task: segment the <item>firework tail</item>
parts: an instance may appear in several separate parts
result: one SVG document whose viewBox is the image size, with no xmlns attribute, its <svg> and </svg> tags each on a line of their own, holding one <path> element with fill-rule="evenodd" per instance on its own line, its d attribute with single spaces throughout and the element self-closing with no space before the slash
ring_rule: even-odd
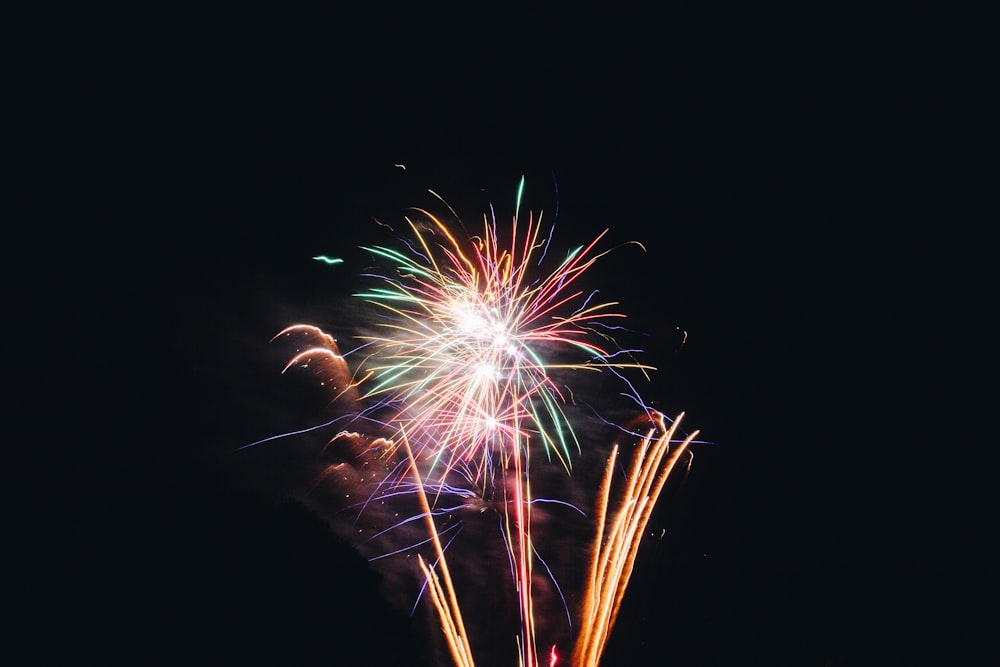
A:
<svg viewBox="0 0 1000 667">
<path fill-rule="evenodd" d="M 521 634 L 517 639 L 520 667 L 536 667 L 538 663 L 535 641 L 533 603 L 531 581 L 533 575 L 532 558 L 533 548 L 530 535 L 531 507 L 529 491 L 521 461 L 519 448 L 515 447 L 513 451 L 515 482 L 513 488 L 515 513 L 505 512 L 506 547 L 514 565 L 514 584 L 517 591 L 521 617 Z M 445 555 L 431 512 L 424 485 L 405 434 L 403 440 L 412 473 L 416 482 L 417 494 L 436 555 L 441 577 L 419 557 L 419 565 L 427 582 L 430 599 L 438 615 L 446 642 L 457 667 L 474 667 L 474 660 Z"/>
<path fill-rule="evenodd" d="M 612 451 L 600 489 L 597 502 L 597 526 L 591 563 L 583 597 L 581 632 L 574 647 L 573 662 L 574 667 L 590 667 L 598 665 L 616 618 L 632 572 L 638 548 L 653 508 L 669 475 L 698 433 L 693 432 L 673 447 L 675 433 L 683 417 L 682 412 L 667 429 L 662 415 L 655 415 L 656 428 L 650 430 L 637 449 L 616 516 L 612 524 L 608 526 L 608 509 L 611 491 L 611 479 L 618 453 L 617 445 Z M 657 431 L 663 434 L 654 440 Z"/>
<path fill-rule="evenodd" d="M 534 667 L 537 663 L 534 626 L 533 602 L 531 585 L 533 573 L 531 530 L 531 506 L 527 470 L 528 449 L 524 449 L 524 463 L 522 463 L 521 449 L 516 435 L 512 453 L 514 461 L 514 485 L 515 529 L 517 534 L 517 546 L 515 550 L 513 541 L 508 536 L 508 549 L 516 565 L 515 585 L 518 593 L 521 618 L 521 636 L 519 640 L 520 663 L 522 667 Z M 506 510 L 508 524 L 510 512 Z M 510 535 L 509 526 L 505 534 Z"/>
<path fill-rule="evenodd" d="M 474 662 L 468 637 L 446 559 L 433 518 L 418 468 L 407 439 L 404 432 L 402 437 L 416 484 L 417 493 L 437 557 L 437 566 L 441 572 L 443 580 L 443 588 L 437 573 L 426 565 L 421 557 L 419 565 L 427 581 L 431 600 L 439 616 L 448 647 L 457 667 L 474 667 Z"/>
</svg>

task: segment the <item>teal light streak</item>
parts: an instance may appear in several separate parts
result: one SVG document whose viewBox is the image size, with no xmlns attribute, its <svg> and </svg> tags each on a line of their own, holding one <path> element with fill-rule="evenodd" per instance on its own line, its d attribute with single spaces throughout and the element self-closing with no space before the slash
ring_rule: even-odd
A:
<svg viewBox="0 0 1000 667">
<path fill-rule="evenodd" d="M 518 188 L 516 200 L 515 215 L 515 222 L 518 218 L 522 198 L 525 182 L 525 177 L 522 175 Z"/>
</svg>

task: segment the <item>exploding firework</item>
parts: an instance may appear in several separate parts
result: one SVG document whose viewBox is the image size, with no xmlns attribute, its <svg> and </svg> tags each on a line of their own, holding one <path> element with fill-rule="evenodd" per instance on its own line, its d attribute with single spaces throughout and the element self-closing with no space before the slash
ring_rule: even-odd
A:
<svg viewBox="0 0 1000 667">
<path fill-rule="evenodd" d="M 312 325 L 296 324 L 278 334 L 305 343 L 286 368 L 316 364 L 358 409 L 346 416 L 349 427 L 333 438 L 367 443 L 358 430 L 378 434 L 358 455 L 377 462 L 383 473 L 370 481 L 360 511 L 373 504 L 418 498 L 417 510 L 386 530 L 422 520 L 434 552 L 419 561 L 427 594 L 439 618 L 453 660 L 459 665 L 473 665 L 472 650 L 448 565 L 446 531 L 434 521 L 470 504 L 495 509 L 517 600 L 520 629 L 516 641 L 521 666 L 540 665 L 535 616 L 535 569 L 542 560 L 533 537 L 535 497 L 532 487 L 532 454 L 544 454 L 544 464 L 559 466 L 569 474 L 581 446 L 566 408 L 575 401 L 565 374 L 585 372 L 613 375 L 654 427 L 642 440 L 614 519 L 608 524 L 614 451 L 598 497 L 596 538 L 581 611 L 582 624 L 574 650 L 574 664 L 596 665 L 620 605 L 643 528 L 667 476 L 694 436 L 677 443 L 673 438 L 679 419 L 667 429 L 662 416 L 647 408 L 624 374 L 651 371 L 613 338 L 624 315 L 580 286 L 580 277 L 609 251 L 597 249 L 608 230 L 557 258 L 552 248 L 552 227 L 544 234 L 541 215 L 520 218 L 523 177 L 509 228 L 498 223 L 491 209 L 478 233 L 468 233 L 450 208 L 451 224 L 423 208 L 404 216 L 408 229 L 398 249 L 376 244 L 364 249 L 389 269 L 367 275 L 375 284 L 359 294 L 380 316 L 378 328 L 345 355 L 334 338 Z M 552 645 L 548 664 L 558 659 Z"/>
</svg>

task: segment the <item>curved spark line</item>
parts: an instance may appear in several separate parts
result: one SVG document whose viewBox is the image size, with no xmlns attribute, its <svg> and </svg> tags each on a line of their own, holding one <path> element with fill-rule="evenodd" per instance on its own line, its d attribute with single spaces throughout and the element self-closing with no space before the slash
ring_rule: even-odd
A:
<svg viewBox="0 0 1000 667">
<path fill-rule="evenodd" d="M 492 209 L 483 218 L 482 233 L 459 235 L 429 210 L 417 209 L 405 219 L 411 233 L 402 250 L 376 244 L 363 248 L 393 271 L 368 274 L 376 283 L 358 295 L 383 314 L 379 330 L 349 355 L 341 355 L 335 339 L 312 325 L 295 324 L 277 335 L 300 335 L 316 342 L 294 356 L 286 368 L 317 362 L 333 369 L 332 382 L 341 393 L 358 390 L 362 408 L 350 420 L 377 424 L 399 437 L 379 440 L 386 448 L 379 456 L 397 461 L 363 504 L 407 493 L 419 497 L 423 512 L 395 525 L 425 521 L 436 556 L 430 565 L 419 559 L 430 598 L 439 615 L 455 664 L 472 666 L 472 655 L 434 517 L 456 510 L 436 504 L 447 497 L 496 507 L 519 602 L 521 629 L 517 642 L 521 666 L 539 666 L 532 592 L 533 568 L 537 562 L 549 570 L 531 540 L 533 504 L 561 500 L 533 498 L 530 485 L 531 453 L 534 448 L 569 471 L 580 445 L 564 409 L 572 393 L 553 378 L 562 371 L 609 372 L 628 387 L 624 394 L 661 427 L 663 420 L 647 407 L 623 372 L 653 370 L 617 344 L 611 333 L 625 328 L 611 323 L 623 319 L 614 302 L 600 302 L 598 290 L 588 292 L 577 286 L 578 279 L 610 250 L 596 250 L 608 231 L 569 251 L 561 261 L 551 259 L 552 229 L 542 235 L 541 215 L 519 219 L 525 179 L 521 178 L 510 228 L 501 230 Z M 584 623 L 599 622 L 605 630 L 586 629 L 576 652 L 595 665 L 612 623 L 602 609 L 605 582 L 591 580 Z M 599 559 L 635 558 L 624 537 L 609 551 L 597 551 Z M 364 355 L 351 374 L 345 358 L 354 353 Z M 341 262 L 321 255 L 315 259 L 331 264 Z M 643 530 L 630 533 L 637 544 Z M 616 613 L 621 594 L 612 598 Z M 553 646 L 550 665 L 557 660 Z"/>
</svg>

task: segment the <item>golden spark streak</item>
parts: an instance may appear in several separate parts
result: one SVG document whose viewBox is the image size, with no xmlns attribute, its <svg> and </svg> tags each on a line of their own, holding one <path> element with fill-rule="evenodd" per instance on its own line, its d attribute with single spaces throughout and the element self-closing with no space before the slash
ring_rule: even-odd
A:
<svg viewBox="0 0 1000 667">
<path fill-rule="evenodd" d="M 613 627 L 632 573 L 639 545 L 654 506 L 671 472 L 698 433 L 693 432 L 671 450 L 670 444 L 684 414 L 680 413 L 667 430 L 662 414 L 655 415 L 656 427 L 649 431 L 637 449 L 628 477 L 628 482 L 612 526 L 607 525 L 612 473 L 618 452 L 617 445 L 612 451 L 600 489 L 596 507 L 597 524 L 592 557 L 583 603 L 581 632 L 574 647 L 573 664 L 582 667 L 596 667 L 602 655 L 608 638 Z M 657 429 L 663 434 L 654 441 L 653 437 Z"/>
<path fill-rule="evenodd" d="M 439 616 L 449 649 L 455 662 L 458 667 L 475 667 L 469 642 L 445 556 L 431 512 L 420 475 L 406 435 L 402 436 L 416 484 L 421 505 L 438 561 L 444 583 L 443 588 L 436 572 L 430 569 L 420 557 L 419 564 L 427 580 L 432 602 Z"/>
</svg>

